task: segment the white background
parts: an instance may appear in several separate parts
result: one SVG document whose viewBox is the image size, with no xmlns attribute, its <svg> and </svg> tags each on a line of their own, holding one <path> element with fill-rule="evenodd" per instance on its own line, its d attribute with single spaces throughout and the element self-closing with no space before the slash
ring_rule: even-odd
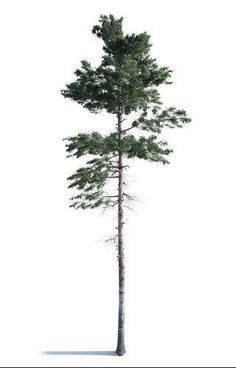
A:
<svg viewBox="0 0 236 368">
<path fill-rule="evenodd" d="M 0 71 L 1 130 L 0 139 L 1 174 L 0 316 L 0 365 L 5 366 L 212 366 L 236 366 L 236 311 L 235 186 L 236 129 L 235 112 L 236 59 L 235 54 L 235 1 L 166 0 L 124 1 L 23 0 L 19 1 L 0 1 L 1 66 Z M 74 79 L 73 71 L 80 66 L 80 59 L 87 59 L 97 66 L 100 60 L 102 43 L 90 33 L 101 13 L 124 17 L 124 31 L 130 33 L 148 32 L 151 36 L 152 54 L 161 65 L 166 65 L 173 69 L 173 85 L 162 87 L 163 101 L 168 105 L 186 109 L 193 122 L 183 129 L 166 131 L 164 136 L 174 150 L 168 166 L 134 161 L 129 175 L 130 191 L 140 197 L 132 212 L 126 213 L 127 309 L 126 340 L 127 355 L 123 357 L 110 356 L 46 355 L 42 351 L 73 351 L 114 350 L 116 346 L 117 302 L 117 264 L 114 246 L 103 243 L 103 237 L 114 233 L 115 213 L 101 215 L 101 211 L 75 211 L 68 207 L 70 197 L 73 193 L 67 189 L 66 177 L 76 169 L 79 163 L 66 157 L 63 138 L 84 131 L 98 130 L 105 133 L 115 128 L 113 117 L 105 114 L 93 115 L 60 95 L 60 90 Z"/>
</svg>

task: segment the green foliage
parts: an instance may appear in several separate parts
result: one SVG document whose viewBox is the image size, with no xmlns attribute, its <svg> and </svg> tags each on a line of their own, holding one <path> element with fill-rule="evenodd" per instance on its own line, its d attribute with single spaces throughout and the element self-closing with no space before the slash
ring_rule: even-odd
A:
<svg viewBox="0 0 236 368">
<path fill-rule="evenodd" d="M 122 142 L 122 151 L 127 158 L 137 158 L 151 161 L 160 162 L 164 164 L 169 163 L 165 157 L 166 156 L 173 152 L 171 149 L 167 148 L 167 142 L 163 141 L 156 142 L 157 137 L 153 135 L 146 138 L 146 137 L 142 136 L 137 140 L 133 135 L 125 136 Z"/>
<path fill-rule="evenodd" d="M 80 193 L 72 198 L 73 203 L 71 206 L 77 208 L 90 208 L 113 205 L 114 201 L 104 193 L 104 187 L 110 178 L 117 177 L 117 162 L 113 160 L 119 153 L 128 159 L 135 157 L 164 164 L 168 163 L 166 157 L 173 151 L 167 147 L 167 143 L 157 139 L 156 134 L 160 134 L 163 128 L 170 128 L 181 127 L 190 121 L 185 111 L 174 107 L 162 109 L 162 104 L 158 90 L 158 85 L 171 83 L 170 78 L 172 71 L 167 67 L 158 66 L 156 59 L 150 58 L 150 36 L 145 32 L 138 34 L 124 34 L 122 26 L 123 18 L 116 19 L 113 15 L 101 15 L 99 23 L 92 28 L 92 33 L 102 40 L 104 53 L 100 65 L 94 68 L 88 61 L 82 59 L 80 68 L 75 71 L 76 80 L 68 85 L 61 92 L 63 96 L 73 100 L 92 112 L 97 113 L 103 110 L 120 117 L 122 121 L 132 113 L 138 113 L 137 118 L 130 122 L 131 126 L 127 129 L 123 129 L 119 135 L 118 130 L 106 136 L 102 136 L 98 131 L 90 134 L 82 133 L 74 137 L 66 137 L 66 149 L 68 156 L 78 158 L 85 155 L 95 155 L 95 159 L 88 161 L 86 167 L 79 169 L 67 179 L 71 181 L 70 188 L 76 188 Z M 126 135 L 128 129 L 138 129 L 155 134 L 137 138 L 133 135 Z"/>
<path fill-rule="evenodd" d="M 74 156 L 78 158 L 86 154 L 98 155 L 101 156 L 106 155 L 110 153 L 117 153 L 119 143 L 118 136 L 116 132 L 112 133 L 108 136 L 104 137 L 98 132 L 94 132 L 90 134 L 78 134 L 78 136 L 65 138 L 68 142 L 66 145 L 66 150 L 69 154 L 69 157 Z"/>
<path fill-rule="evenodd" d="M 106 166 L 104 161 L 100 161 L 99 165 L 93 165 L 94 170 L 101 167 L 102 163 L 104 168 L 109 166 L 109 156 L 105 156 L 109 154 L 117 155 L 120 150 L 125 158 L 140 158 L 151 161 L 158 161 L 163 163 L 167 163 L 163 155 L 168 155 L 173 151 L 163 147 L 167 146 L 167 142 L 160 141 L 156 143 L 157 136 L 153 135 L 146 137 L 142 136 L 138 139 L 131 135 L 126 135 L 119 141 L 116 133 L 112 133 L 109 135 L 104 137 L 96 131 L 91 134 L 79 134 L 74 137 L 69 137 L 65 139 L 70 143 L 65 144 L 70 157 L 80 157 L 86 154 L 98 155 L 106 158 Z"/>
<path fill-rule="evenodd" d="M 147 107 L 149 103 L 159 103 L 159 94 L 155 88 L 163 83 L 169 83 L 169 78 L 171 74 L 171 70 L 167 67 L 159 67 L 156 62 L 156 59 L 152 59 L 149 54 L 151 45 L 149 42 L 150 36 L 145 32 L 138 35 L 133 34 L 124 36 L 122 29 L 122 18 L 116 20 L 111 14 L 109 17 L 105 16 L 101 16 L 99 25 L 94 26 L 92 32 L 102 39 L 104 43 L 103 49 L 105 54 L 102 58 L 101 65 L 96 68 L 92 68 L 91 64 L 84 60 L 81 63 L 81 68 L 76 70 L 75 74 L 77 78 L 75 82 L 68 84 L 66 89 L 61 91 L 64 97 L 72 99 L 91 111 L 97 112 L 104 109 L 110 113 L 117 114 L 117 105 L 122 105 L 124 113 L 127 115 L 134 111 Z"/>
<path fill-rule="evenodd" d="M 112 203 L 112 201 L 109 197 L 105 195 L 104 190 L 104 185 L 105 185 L 109 175 L 112 171 L 112 168 L 111 168 L 107 158 L 101 159 L 94 159 L 88 162 L 87 167 L 83 168 L 79 168 L 76 172 L 67 179 L 71 181 L 69 188 L 76 188 L 80 193 L 70 199 L 74 202 L 70 205 L 70 207 L 86 209 L 87 208 L 95 208 L 102 205 L 106 206 Z"/>
<path fill-rule="evenodd" d="M 161 133 L 161 129 L 165 127 L 173 128 L 177 127 L 182 128 L 185 123 L 189 123 L 192 119 L 188 118 L 186 112 L 183 110 L 177 110 L 174 106 L 167 109 L 160 111 L 155 106 L 152 110 L 152 117 L 148 119 L 147 114 L 148 116 L 147 110 L 143 110 L 138 119 L 132 122 L 132 126 L 143 130 L 150 131 L 157 133 Z"/>
</svg>

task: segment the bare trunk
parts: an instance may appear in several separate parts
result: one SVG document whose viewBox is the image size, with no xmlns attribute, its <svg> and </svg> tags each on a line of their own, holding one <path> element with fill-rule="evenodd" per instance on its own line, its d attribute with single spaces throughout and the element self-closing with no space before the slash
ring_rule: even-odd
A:
<svg viewBox="0 0 236 368">
<path fill-rule="evenodd" d="M 118 326 L 118 337 L 116 353 L 121 356 L 125 354 L 124 329 L 125 316 L 124 305 L 124 296 L 125 276 L 124 253 L 123 227 L 124 223 L 123 218 L 123 201 L 124 197 L 123 186 L 123 160 L 122 153 L 123 152 L 119 151 L 118 166 L 119 173 L 118 194 L 118 254 L 119 276 L 119 303 Z M 121 140 L 122 136 L 122 129 L 121 125 L 122 123 L 122 119 L 121 112 L 118 112 L 118 139 Z"/>
</svg>

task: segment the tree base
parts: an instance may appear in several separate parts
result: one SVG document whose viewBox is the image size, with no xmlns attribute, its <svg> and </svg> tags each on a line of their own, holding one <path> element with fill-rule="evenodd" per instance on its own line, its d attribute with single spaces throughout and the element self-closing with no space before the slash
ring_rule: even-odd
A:
<svg viewBox="0 0 236 368">
<path fill-rule="evenodd" d="M 125 347 L 117 347 L 116 352 L 117 355 L 119 356 L 123 356 L 126 352 Z"/>
</svg>

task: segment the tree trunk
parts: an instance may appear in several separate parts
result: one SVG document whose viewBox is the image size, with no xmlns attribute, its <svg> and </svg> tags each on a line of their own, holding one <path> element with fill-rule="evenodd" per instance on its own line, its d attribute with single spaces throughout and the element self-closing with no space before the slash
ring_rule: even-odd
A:
<svg viewBox="0 0 236 368">
<path fill-rule="evenodd" d="M 125 354 L 124 329 L 125 328 L 124 324 L 125 320 L 124 301 L 125 272 L 124 257 L 124 251 L 123 228 L 124 223 L 123 218 L 123 202 L 124 196 L 123 185 L 124 187 L 123 178 L 123 158 L 121 150 L 119 151 L 118 166 L 119 177 L 118 190 L 118 254 L 119 276 L 119 303 L 118 326 L 118 337 L 116 353 L 121 356 Z M 117 115 L 118 117 L 118 138 L 120 142 L 122 135 L 122 126 L 121 128 L 122 120 L 122 116 L 120 110 Z"/>
</svg>

